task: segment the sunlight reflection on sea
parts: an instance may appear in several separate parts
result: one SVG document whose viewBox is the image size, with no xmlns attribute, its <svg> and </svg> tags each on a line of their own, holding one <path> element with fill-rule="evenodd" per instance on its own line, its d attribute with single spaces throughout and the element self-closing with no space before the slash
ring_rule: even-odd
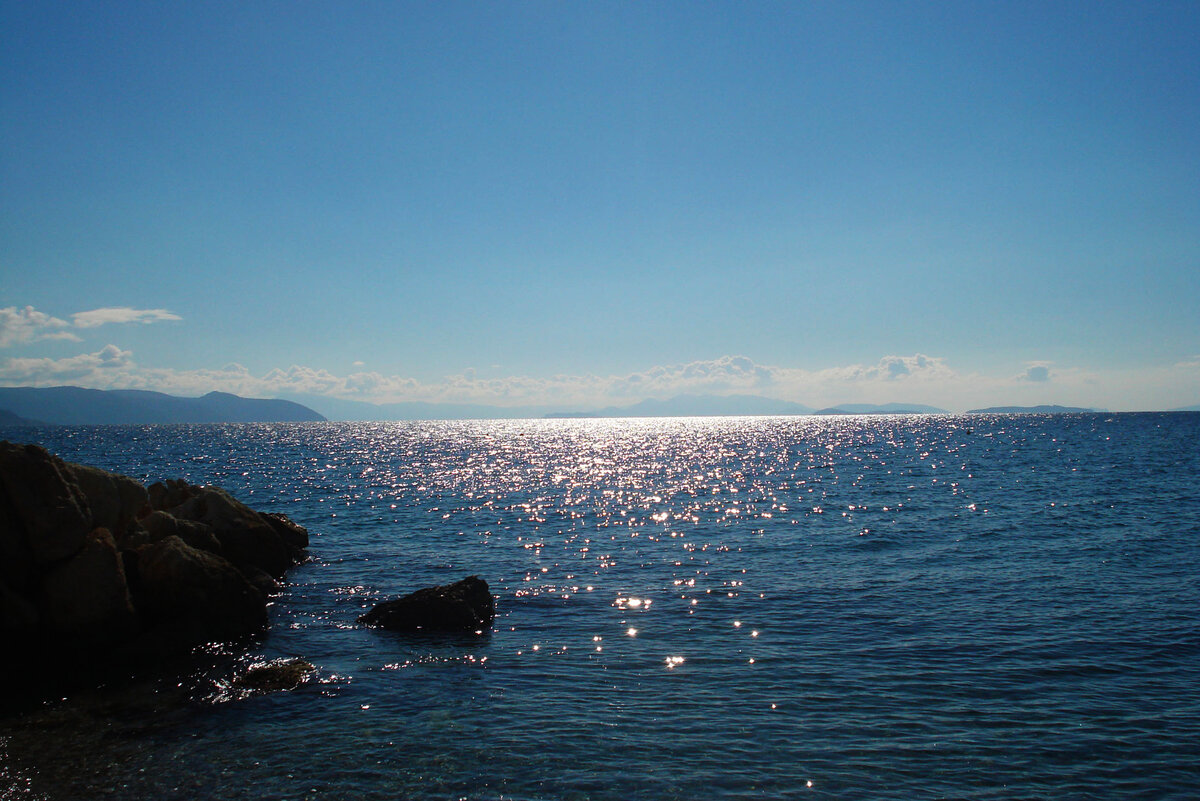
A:
<svg viewBox="0 0 1200 801">
<path fill-rule="evenodd" d="M 69 703 L 0 730 L 16 763 L 52 735 L 74 743 L 74 761 L 42 756 L 33 781 L 63 797 L 94 797 L 105 786 L 124 798 L 722 798 L 906 796 L 980 798 L 1136 793 L 1183 797 L 1197 779 L 1190 746 L 1200 734 L 1197 609 L 1199 415 L 1066 415 L 735 418 L 60 428 L 37 430 L 39 441 L 63 456 L 150 480 L 172 477 L 223 485 L 255 508 L 284 511 L 313 532 L 312 555 L 274 605 L 272 632 L 255 657 L 302 656 L 319 667 L 322 679 L 291 693 L 218 703 L 196 701 L 156 722 L 103 723 L 93 707 Z M 484 576 L 499 599 L 495 628 L 484 637 L 413 637 L 363 630 L 353 620 L 379 599 L 470 574 Z"/>
</svg>

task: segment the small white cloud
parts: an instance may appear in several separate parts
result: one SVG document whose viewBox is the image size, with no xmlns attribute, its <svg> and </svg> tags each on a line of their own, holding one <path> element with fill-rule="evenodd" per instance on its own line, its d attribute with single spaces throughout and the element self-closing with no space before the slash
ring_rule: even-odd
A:
<svg viewBox="0 0 1200 801">
<path fill-rule="evenodd" d="M 355 395 L 364 396 L 371 396 L 388 388 L 389 384 L 389 379 L 381 374 L 373 372 L 354 373 L 345 379 L 345 387 L 347 391 Z"/>
<path fill-rule="evenodd" d="M 127 351 L 123 351 L 114 345 L 110 344 L 94 355 L 98 361 L 98 366 L 104 369 L 109 369 L 128 365 L 131 361 L 131 352 Z"/>
<path fill-rule="evenodd" d="M 109 324 L 122 324 L 135 323 L 148 324 L 165 321 L 180 321 L 182 317 L 164 309 L 136 309 L 129 307 L 108 307 L 72 314 L 73 325 L 78 328 L 91 328 Z"/>
<path fill-rule="evenodd" d="M 1033 362 L 1028 365 L 1024 373 L 1018 377 L 1019 380 L 1038 383 L 1050 382 L 1051 378 L 1050 362 Z"/>
<path fill-rule="evenodd" d="M 861 382 L 913 380 L 944 380 L 954 378 L 956 374 L 941 357 L 932 357 L 920 353 L 907 356 L 885 355 L 876 365 L 855 365 L 831 368 L 814 373 L 813 377 L 823 381 L 842 381 Z"/>
<path fill-rule="evenodd" d="M 904 360 L 896 357 L 889 357 L 885 362 L 881 362 L 881 367 L 883 371 L 883 377 L 888 380 L 893 380 L 903 376 L 910 375 L 912 371 Z"/>
</svg>

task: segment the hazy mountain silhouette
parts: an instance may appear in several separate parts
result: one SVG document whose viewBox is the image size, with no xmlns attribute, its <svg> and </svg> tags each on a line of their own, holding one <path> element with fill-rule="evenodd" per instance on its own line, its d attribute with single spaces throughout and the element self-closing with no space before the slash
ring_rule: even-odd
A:
<svg viewBox="0 0 1200 801">
<path fill-rule="evenodd" d="M 570 409 L 533 405 L 506 407 L 476 404 L 410 402 L 379 404 L 310 395 L 289 395 L 291 399 L 304 404 L 335 420 L 386 421 L 448 419 L 578 418 L 631 417 L 746 416 L 829 414 L 949 413 L 944 409 L 923 404 L 903 403 L 875 404 L 843 404 L 816 412 L 815 408 L 800 403 L 752 395 L 681 394 L 668 399 L 646 399 L 629 405 L 604 407 L 597 409 Z"/>
<path fill-rule="evenodd" d="M 815 414 L 823 415 L 830 414 L 844 414 L 848 415 L 859 414 L 948 414 L 948 410 L 928 405 L 907 403 L 889 403 L 887 404 L 841 404 L 816 411 Z"/>
<path fill-rule="evenodd" d="M 211 392 L 199 398 L 178 397 L 157 392 L 138 390 L 100 390 L 63 386 L 47 388 L 20 387 L 0 388 L 0 409 L 5 409 L 22 418 L 39 420 L 52 424 L 86 425 L 91 424 L 210 423 L 235 422 L 292 422 L 325 420 L 323 416 L 305 406 L 285 400 L 253 399 L 220 392 Z"/>
<path fill-rule="evenodd" d="M 1074 407 L 1068 407 L 1056 405 L 1040 405 L 1036 406 L 999 406 L 968 410 L 967 414 L 1010 413 L 1025 413 L 1046 414 L 1069 413 L 1084 413 L 1098 411 L 1092 408 Z"/>
<path fill-rule="evenodd" d="M 410 402 L 379 404 L 317 396 L 292 394 L 290 398 L 317 410 L 330 419 L 372 421 L 450 419 L 509 419 L 526 418 L 631 417 L 808 414 L 813 408 L 801 404 L 749 395 L 718 396 L 712 395 L 681 395 L 665 400 L 649 399 L 627 406 L 612 406 L 600 409 L 570 410 L 544 405 L 531 405 L 508 407 L 477 404 Z"/>
<path fill-rule="evenodd" d="M 416 401 L 381 404 L 304 394 L 289 394 L 287 398 L 316 410 L 330 420 L 353 421 L 407 421 L 453 419 L 518 419 L 542 417 L 554 409 L 549 406 L 530 406 L 504 407 L 481 404 L 422 402 Z"/>
<path fill-rule="evenodd" d="M 0 426 L 35 426 L 45 424 L 40 421 L 30 419 L 19 416 L 12 412 L 6 409 L 0 409 Z"/>
</svg>

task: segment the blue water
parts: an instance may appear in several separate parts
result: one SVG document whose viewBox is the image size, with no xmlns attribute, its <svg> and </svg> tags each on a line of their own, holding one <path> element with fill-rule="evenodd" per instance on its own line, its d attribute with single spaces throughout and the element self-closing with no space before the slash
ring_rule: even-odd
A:
<svg viewBox="0 0 1200 801">
<path fill-rule="evenodd" d="M 0 723 L 0 793 L 9 798 L 254 799 L 1132 798 L 1194 798 L 1200 774 L 1200 414 L 738 418 L 55 428 L 0 431 L 10 439 L 38 441 L 60 455 L 150 481 L 170 477 L 224 486 L 256 509 L 283 511 L 311 530 L 311 555 L 273 606 L 271 633 L 243 662 L 301 655 L 319 667 L 319 678 L 290 693 L 238 699 L 218 679 L 79 695 Z M 354 618 L 379 599 L 471 574 L 487 579 L 499 601 L 495 629 L 483 638 L 424 639 L 356 628 Z"/>
</svg>

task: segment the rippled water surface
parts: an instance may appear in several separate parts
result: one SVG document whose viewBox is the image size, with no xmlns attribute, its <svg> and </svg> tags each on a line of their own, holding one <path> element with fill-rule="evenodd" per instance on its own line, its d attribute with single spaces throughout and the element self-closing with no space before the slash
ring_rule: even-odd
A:
<svg viewBox="0 0 1200 801">
<path fill-rule="evenodd" d="M 302 656 L 318 666 L 321 677 L 293 692 L 237 700 L 214 684 L 138 685 L 72 697 L 0 723 L 0 792 L 6 797 L 161 799 L 438 798 L 498 799 L 1192 797 L 1200 777 L 1195 751 L 1200 728 L 1200 414 L 1089 415 L 738 418 L 56 428 L 0 431 L 10 439 L 38 441 L 60 455 L 148 480 L 176 477 L 224 486 L 256 509 L 283 511 L 311 529 L 311 556 L 273 607 L 272 631 L 250 657 Z M 354 618 L 377 600 L 470 574 L 483 576 L 499 600 L 495 629 L 483 637 L 420 638 L 359 629 Z"/>
</svg>

